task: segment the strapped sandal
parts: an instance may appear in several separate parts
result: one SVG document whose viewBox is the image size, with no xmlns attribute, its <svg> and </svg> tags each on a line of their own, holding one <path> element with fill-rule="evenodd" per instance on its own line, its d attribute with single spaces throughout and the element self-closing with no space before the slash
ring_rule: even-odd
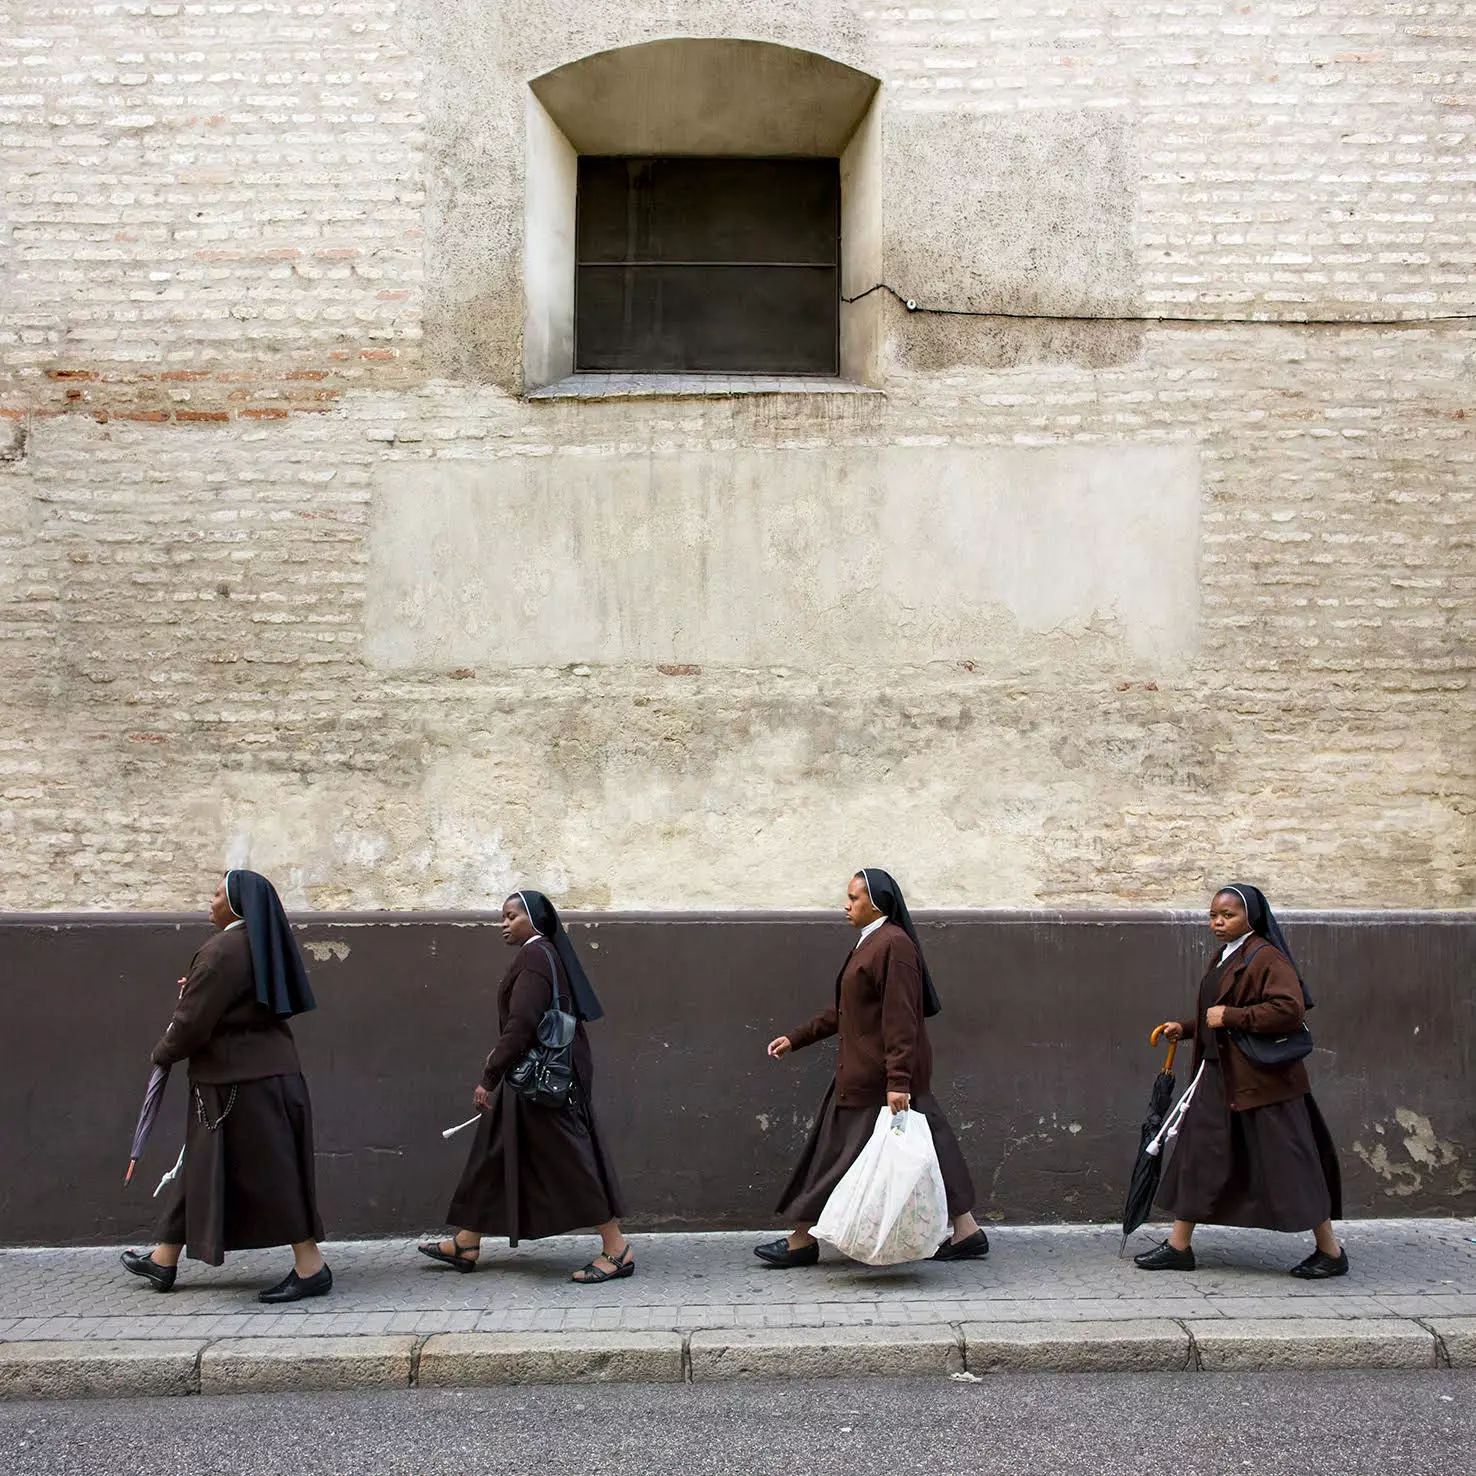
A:
<svg viewBox="0 0 1476 1476">
<path fill-rule="evenodd" d="M 442 1250 L 439 1242 L 421 1243 L 416 1247 L 420 1253 L 437 1262 L 454 1267 L 458 1272 L 471 1273 L 477 1269 L 480 1246 L 462 1246 L 452 1236 L 453 1253 L 448 1253 Z"/>
<path fill-rule="evenodd" d="M 632 1256 L 632 1247 L 628 1241 L 619 1256 L 611 1256 L 606 1253 L 600 1253 L 617 1269 L 608 1272 L 593 1261 L 571 1275 L 571 1280 L 580 1285 L 596 1285 L 616 1279 L 623 1279 L 633 1276 L 636 1268 Z"/>
</svg>

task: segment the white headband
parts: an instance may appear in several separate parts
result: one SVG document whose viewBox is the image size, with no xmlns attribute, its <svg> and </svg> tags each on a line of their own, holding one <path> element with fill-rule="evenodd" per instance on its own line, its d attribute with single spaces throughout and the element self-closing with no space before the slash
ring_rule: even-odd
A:
<svg viewBox="0 0 1476 1476">
<path fill-rule="evenodd" d="M 522 890 L 515 893 L 523 906 L 525 913 L 534 929 L 535 933 L 541 937 L 545 936 L 533 921 L 531 915 L 531 908 Z"/>
</svg>

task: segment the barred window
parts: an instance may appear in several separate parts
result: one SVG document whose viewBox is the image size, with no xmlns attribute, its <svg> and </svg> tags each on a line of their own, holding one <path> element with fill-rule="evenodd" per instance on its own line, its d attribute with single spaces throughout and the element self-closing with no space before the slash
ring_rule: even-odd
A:
<svg viewBox="0 0 1476 1476">
<path fill-rule="evenodd" d="M 840 189 L 838 160 L 830 158 L 650 157 L 581 156 L 578 161 L 576 233 L 575 369 L 584 371 L 664 373 L 835 374 L 839 367 Z"/>
</svg>

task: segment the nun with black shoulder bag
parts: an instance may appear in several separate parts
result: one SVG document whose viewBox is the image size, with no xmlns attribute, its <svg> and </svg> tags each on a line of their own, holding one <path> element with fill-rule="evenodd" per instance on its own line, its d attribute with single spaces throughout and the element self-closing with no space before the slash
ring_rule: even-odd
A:
<svg viewBox="0 0 1476 1476">
<path fill-rule="evenodd" d="M 1313 1046 L 1305 1015 L 1313 1003 L 1265 895 L 1253 885 L 1235 884 L 1219 889 L 1210 902 L 1209 925 L 1218 945 L 1200 985 L 1194 1015 L 1183 1021 L 1165 1021 L 1154 1034 L 1195 1042 L 1195 1075 L 1180 1104 L 1183 1111 L 1173 1155 L 1164 1170 L 1157 1203 L 1174 1216 L 1171 1232 L 1161 1244 L 1134 1257 L 1139 1268 L 1151 1271 L 1192 1271 L 1196 1264 L 1191 1239 L 1199 1223 L 1314 1234 L 1314 1249 L 1290 1271 L 1298 1279 L 1317 1280 L 1347 1275 L 1350 1262 L 1332 1227 L 1342 1215 L 1340 1166 L 1331 1135 L 1311 1091 L 1305 1061 Z"/>
<path fill-rule="evenodd" d="M 445 1221 L 456 1228 L 451 1237 L 418 1245 L 420 1254 L 463 1273 L 476 1270 L 484 1235 L 503 1237 L 511 1244 L 592 1228 L 601 1236 L 602 1252 L 571 1276 L 578 1285 L 594 1285 L 634 1275 L 634 1254 L 618 1223 L 625 1212 L 621 1191 L 593 1110 L 593 1061 L 585 1025 L 602 1017 L 602 1009 L 554 904 L 542 893 L 526 889 L 509 895 L 502 907 L 501 933 L 515 955 L 498 991 L 499 1036 L 472 1096 L 481 1118 Z"/>
</svg>

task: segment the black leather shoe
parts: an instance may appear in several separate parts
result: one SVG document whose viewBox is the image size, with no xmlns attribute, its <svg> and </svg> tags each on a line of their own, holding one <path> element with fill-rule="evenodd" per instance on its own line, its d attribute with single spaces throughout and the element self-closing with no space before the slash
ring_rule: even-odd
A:
<svg viewBox="0 0 1476 1476">
<path fill-rule="evenodd" d="M 1349 1264 L 1346 1248 L 1340 1248 L 1339 1256 L 1331 1258 L 1320 1251 L 1315 1251 L 1303 1261 L 1289 1271 L 1292 1276 L 1307 1280 L 1332 1278 L 1348 1274 Z"/>
<path fill-rule="evenodd" d="M 754 1247 L 754 1254 L 770 1268 L 783 1269 L 812 1266 L 819 1262 L 819 1247 L 818 1243 L 796 1249 L 790 1249 L 786 1236 Z"/>
<path fill-rule="evenodd" d="M 1165 1240 L 1157 1246 L 1134 1257 L 1135 1264 L 1141 1269 L 1152 1271 L 1174 1270 L 1179 1271 L 1194 1271 L 1196 1263 L 1192 1246 L 1183 1250 L 1176 1249 Z"/>
<path fill-rule="evenodd" d="M 949 1261 L 985 1258 L 989 1251 L 989 1242 L 985 1232 L 981 1227 L 961 1241 L 955 1243 L 950 1239 L 943 1242 L 931 1258 L 940 1261 Z"/>
<path fill-rule="evenodd" d="M 126 1270 L 151 1282 L 157 1292 L 168 1292 L 174 1287 L 178 1268 L 163 1266 L 153 1260 L 151 1256 L 141 1255 L 132 1250 L 125 1250 L 121 1256 L 121 1261 Z"/>
<path fill-rule="evenodd" d="M 294 1269 L 278 1284 L 259 1294 L 259 1301 L 273 1304 L 288 1303 L 307 1298 L 325 1295 L 331 1290 L 333 1283 L 332 1273 L 325 1262 L 319 1272 L 305 1279 L 299 1278 Z"/>
</svg>

